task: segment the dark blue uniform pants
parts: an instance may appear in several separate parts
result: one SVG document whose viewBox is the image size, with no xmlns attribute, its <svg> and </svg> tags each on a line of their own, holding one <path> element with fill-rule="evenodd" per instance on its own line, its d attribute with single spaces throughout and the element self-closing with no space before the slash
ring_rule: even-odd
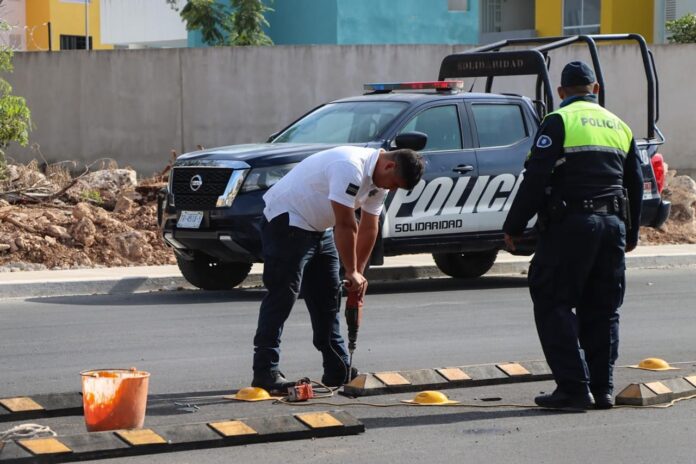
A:
<svg viewBox="0 0 696 464">
<path fill-rule="evenodd" d="M 325 376 L 339 381 L 347 376 L 348 354 L 340 332 L 339 317 L 340 300 L 339 289 L 339 259 L 332 231 L 312 232 L 288 225 L 288 214 L 284 214 L 263 225 L 262 234 L 264 266 L 263 279 L 267 292 L 261 304 L 257 330 L 254 340 L 255 349 L 253 367 L 255 373 L 278 370 L 280 354 L 280 341 L 283 328 L 300 291 L 309 310 L 313 331 L 313 344 L 322 353 Z"/>
<path fill-rule="evenodd" d="M 544 353 L 559 388 L 569 394 L 584 393 L 589 389 L 595 393 L 611 393 L 613 389 L 613 366 L 618 356 L 619 320 L 618 308 L 622 305 L 625 288 L 625 258 L 626 230 L 622 219 L 612 215 L 569 213 L 560 223 L 551 223 L 546 231 L 541 234 L 535 255 L 530 266 L 528 279 L 537 329 Z"/>
</svg>

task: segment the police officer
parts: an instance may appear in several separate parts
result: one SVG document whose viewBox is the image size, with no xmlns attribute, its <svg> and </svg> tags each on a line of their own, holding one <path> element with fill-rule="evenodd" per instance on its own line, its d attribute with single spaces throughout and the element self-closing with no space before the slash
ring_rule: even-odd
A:
<svg viewBox="0 0 696 464">
<path fill-rule="evenodd" d="M 399 188 L 410 190 L 420 181 L 424 168 L 423 160 L 416 152 L 406 149 L 391 151 L 351 146 L 342 146 L 317 153 L 303 160 L 265 194 L 264 224 L 262 228 L 263 257 L 264 261 L 263 282 L 268 291 L 261 304 L 257 330 L 254 340 L 253 377 L 252 385 L 271 391 L 284 391 L 290 383 L 279 370 L 280 340 L 284 324 L 300 292 L 309 310 L 313 331 L 313 344 L 322 354 L 324 372 L 321 382 L 328 386 L 339 386 L 357 376 L 357 370 L 348 373 L 348 355 L 339 327 L 340 288 L 339 275 L 339 257 L 344 268 L 349 290 L 364 293 L 367 283 L 363 275 L 378 233 L 379 218 L 387 192 Z M 360 222 L 356 221 L 356 209 L 361 209 Z"/>
<path fill-rule="evenodd" d="M 539 129 L 525 167 L 524 178 L 504 224 L 506 246 L 512 250 L 530 220 L 537 213 L 539 236 L 535 255 L 530 265 L 528 279 L 537 329 L 543 350 L 558 387 L 553 393 L 536 397 L 535 402 L 542 407 L 580 409 L 613 407 L 613 366 L 618 356 L 619 326 L 618 308 L 622 305 L 625 288 L 625 251 L 633 251 L 638 241 L 642 195 L 642 172 L 631 130 L 623 121 L 597 103 L 598 84 L 591 68 L 583 62 L 574 61 L 564 67 L 558 92 L 563 100 L 558 110 L 547 115 Z"/>
</svg>

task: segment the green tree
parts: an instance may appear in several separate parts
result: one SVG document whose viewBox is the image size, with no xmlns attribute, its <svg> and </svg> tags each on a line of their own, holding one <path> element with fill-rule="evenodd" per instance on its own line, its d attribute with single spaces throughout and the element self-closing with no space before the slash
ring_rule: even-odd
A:
<svg viewBox="0 0 696 464">
<path fill-rule="evenodd" d="M 234 11 L 230 18 L 232 23 L 228 27 L 230 34 L 227 42 L 231 45 L 247 46 L 252 45 L 273 45 L 272 40 L 264 33 L 263 26 L 270 26 L 264 15 L 266 12 L 273 11 L 270 7 L 266 6 L 261 0 L 232 0 L 232 4 Z"/>
<path fill-rule="evenodd" d="M 690 13 L 678 19 L 666 22 L 666 28 L 672 35 L 669 39 L 670 43 L 696 43 L 696 14 Z"/>
<path fill-rule="evenodd" d="M 28 135 L 31 125 L 30 111 L 27 106 L 24 98 L 12 94 L 13 89 L 9 83 L 0 75 L 0 178 L 4 178 L 6 174 L 6 162 L 4 154 L 4 150 L 12 141 L 24 146 L 28 143 Z M 12 62 L 13 52 L 11 48 L 3 44 L 0 44 L 0 73 L 5 73 L 12 72 L 13 68 Z M 5 21 L 0 19 L 0 30 L 5 31 L 11 29 Z"/>
<path fill-rule="evenodd" d="M 186 23 L 187 31 L 200 30 L 204 42 L 209 46 L 232 45 L 273 45 L 272 41 L 263 30 L 263 26 L 270 26 L 265 17 L 265 13 L 274 10 L 263 3 L 263 0 L 231 0 L 231 8 L 217 0 L 188 0 L 179 13 Z M 172 8 L 178 11 L 181 0 L 165 0 Z"/>
<path fill-rule="evenodd" d="M 205 43 L 212 46 L 223 45 L 225 41 L 226 31 L 225 25 L 230 13 L 228 9 L 215 0 L 189 0 L 180 12 L 181 17 L 186 21 L 186 25 L 187 30 L 200 30 Z"/>
</svg>

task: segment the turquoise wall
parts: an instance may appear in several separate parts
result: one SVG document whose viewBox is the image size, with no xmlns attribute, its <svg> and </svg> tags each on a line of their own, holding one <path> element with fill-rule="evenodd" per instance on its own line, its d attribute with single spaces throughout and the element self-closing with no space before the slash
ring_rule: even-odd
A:
<svg viewBox="0 0 696 464">
<path fill-rule="evenodd" d="M 342 0 L 274 0 L 272 6 L 275 11 L 267 14 L 267 19 L 271 27 L 266 31 L 275 44 L 337 44 L 338 3 Z"/>
<path fill-rule="evenodd" d="M 469 0 L 469 11 L 448 11 L 448 0 L 339 0 L 338 23 L 338 44 L 478 44 L 478 1 Z"/>
<path fill-rule="evenodd" d="M 269 2 L 275 11 L 266 14 L 271 27 L 266 31 L 275 44 L 336 44 L 341 45 L 364 44 L 477 44 L 479 34 L 479 0 L 469 0 L 469 11 L 448 11 L 448 0 L 274 0 Z M 204 46 L 199 32 L 190 32 L 189 37 L 189 47 Z M 218 0 L 228 4 L 230 0 Z"/>
</svg>

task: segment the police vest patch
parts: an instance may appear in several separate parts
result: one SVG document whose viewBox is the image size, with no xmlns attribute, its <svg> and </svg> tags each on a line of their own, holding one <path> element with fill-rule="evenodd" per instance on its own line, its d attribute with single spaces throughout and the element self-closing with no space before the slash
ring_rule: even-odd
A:
<svg viewBox="0 0 696 464">
<path fill-rule="evenodd" d="M 346 190 L 346 193 L 351 196 L 356 196 L 358 192 L 359 188 L 360 187 L 354 184 L 350 183 L 349 184 Z"/>
<path fill-rule="evenodd" d="M 536 147 L 541 148 L 546 148 L 552 145 L 552 143 L 553 143 L 551 138 L 545 135 L 541 135 L 543 136 L 539 137 L 536 143 Z"/>
</svg>

